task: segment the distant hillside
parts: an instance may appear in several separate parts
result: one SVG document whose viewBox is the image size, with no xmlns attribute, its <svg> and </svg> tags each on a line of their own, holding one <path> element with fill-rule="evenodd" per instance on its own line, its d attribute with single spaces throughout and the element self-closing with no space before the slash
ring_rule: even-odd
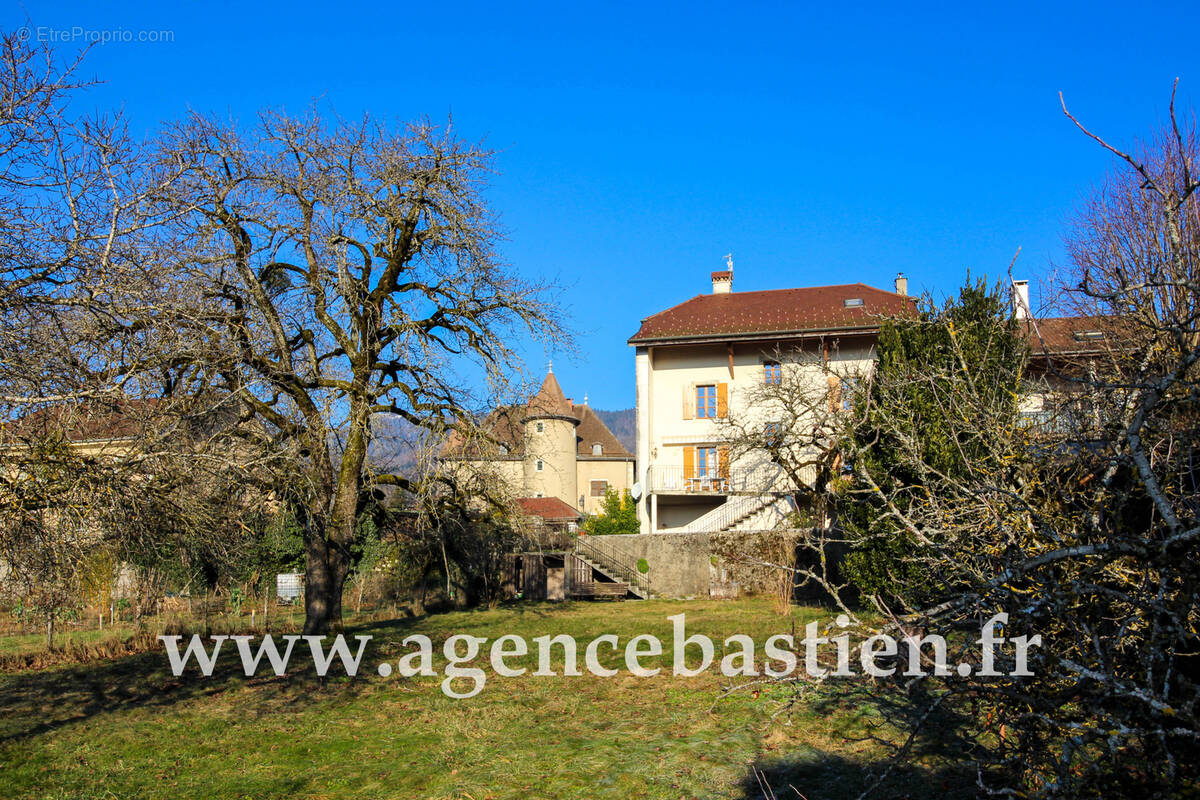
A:
<svg viewBox="0 0 1200 800">
<path fill-rule="evenodd" d="M 635 409 L 629 408 L 618 410 L 609 411 L 593 409 L 594 413 L 604 422 L 614 435 L 631 454 L 636 452 L 635 438 L 636 424 Z"/>
<path fill-rule="evenodd" d="M 373 437 L 368 448 L 368 459 L 374 469 L 404 475 L 410 474 L 417 466 L 416 449 L 421 438 L 419 430 L 401 417 L 385 414 L 378 414 L 372 418 Z"/>
</svg>

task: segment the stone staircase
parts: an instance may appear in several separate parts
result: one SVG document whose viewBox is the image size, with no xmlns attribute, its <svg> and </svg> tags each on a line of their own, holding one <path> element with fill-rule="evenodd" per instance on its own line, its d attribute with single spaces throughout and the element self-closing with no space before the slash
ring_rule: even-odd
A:
<svg viewBox="0 0 1200 800">
<path fill-rule="evenodd" d="M 710 511 L 678 530 L 683 533 L 709 533 L 731 531 L 753 531 L 774 529 L 782 523 L 791 511 L 791 506 L 786 496 L 774 494 L 762 494 L 760 495 L 730 495 L 726 502 Z"/>
</svg>

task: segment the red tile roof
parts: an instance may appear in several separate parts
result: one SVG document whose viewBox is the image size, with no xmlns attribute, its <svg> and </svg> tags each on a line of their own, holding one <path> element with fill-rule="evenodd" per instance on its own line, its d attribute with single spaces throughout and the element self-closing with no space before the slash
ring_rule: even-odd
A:
<svg viewBox="0 0 1200 800">
<path fill-rule="evenodd" d="M 577 456 L 583 458 L 593 457 L 593 444 L 597 443 L 601 444 L 601 456 L 607 458 L 621 458 L 632 459 L 633 455 L 617 438 L 599 416 L 588 405 L 576 404 L 573 408 L 573 415 L 582 421 L 576 430 L 577 440 Z"/>
<path fill-rule="evenodd" d="M 1033 354 L 1064 355 L 1079 355 L 1096 354 L 1116 349 L 1123 349 L 1127 346 L 1123 341 L 1131 332 L 1128 327 L 1119 325 L 1114 317 L 1092 316 L 1077 316 L 1073 317 L 1049 317 L 1026 321 L 1025 333 L 1029 340 Z"/>
<path fill-rule="evenodd" d="M 242 424 L 237 406 L 210 396 L 188 399 L 111 397 L 86 399 L 43 406 L 27 413 L 8 424 L 0 422 L 0 446 L 19 444 L 28 445 L 34 440 L 50 437 L 60 437 L 65 441 L 78 444 L 160 437 L 182 437 L 186 440 L 210 437 L 220 432 L 227 432 Z"/>
<path fill-rule="evenodd" d="M 582 514 L 567 503 L 556 497 L 533 497 L 531 498 L 519 498 L 516 502 L 523 512 L 529 515 L 540 517 L 548 522 L 582 519 Z"/>
<path fill-rule="evenodd" d="M 856 329 L 871 330 L 878 327 L 879 317 L 914 313 L 916 299 L 858 283 L 845 285 L 810 287 L 806 288 L 699 295 L 678 305 L 644 319 L 638 332 L 628 340 L 630 344 L 675 340 L 715 338 L 745 338 L 755 335 L 789 334 Z M 862 300 L 861 305 L 845 305 L 846 300 Z"/>
<path fill-rule="evenodd" d="M 44 406 L 26 414 L 5 429 L 8 436 L 15 439 L 39 438 L 55 434 L 60 435 L 67 441 L 78 443 L 133 438 L 145 432 L 159 403 L 158 399 L 92 399 L 70 404 L 66 403 Z"/>
</svg>

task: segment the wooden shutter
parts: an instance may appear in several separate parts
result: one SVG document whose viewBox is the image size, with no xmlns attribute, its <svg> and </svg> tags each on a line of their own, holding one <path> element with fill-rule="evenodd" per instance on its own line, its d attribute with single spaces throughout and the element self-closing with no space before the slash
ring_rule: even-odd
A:
<svg viewBox="0 0 1200 800">
<path fill-rule="evenodd" d="M 684 479 L 689 480 L 696 478 L 696 448 L 691 446 L 683 448 L 684 456 Z"/>
<path fill-rule="evenodd" d="M 827 377 L 829 404 L 829 411 L 834 414 L 840 409 L 841 397 L 841 380 L 836 376 L 831 375 Z"/>
<path fill-rule="evenodd" d="M 730 475 L 729 454 L 730 450 L 728 446 L 722 446 L 718 448 L 718 462 L 719 476 L 727 481 Z"/>
<path fill-rule="evenodd" d="M 723 418 L 728 416 L 728 383 L 722 382 L 717 384 L 717 416 Z"/>
<path fill-rule="evenodd" d="M 691 385 L 683 386 L 683 405 L 682 418 L 686 420 L 695 418 L 695 387 Z"/>
</svg>

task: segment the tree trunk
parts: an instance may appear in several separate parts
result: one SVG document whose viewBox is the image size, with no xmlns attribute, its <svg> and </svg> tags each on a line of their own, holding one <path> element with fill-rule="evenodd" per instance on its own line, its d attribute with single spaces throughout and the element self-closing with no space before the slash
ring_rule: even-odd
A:
<svg viewBox="0 0 1200 800">
<path fill-rule="evenodd" d="M 319 635 L 342 630 L 342 597 L 346 580 L 350 570 L 349 555 L 355 528 L 354 506 L 347 515 L 344 503 L 335 501 L 332 519 L 319 517 L 311 508 L 304 526 L 306 557 L 305 614 L 304 635 Z M 347 491 L 357 495 L 357 485 L 346 491 L 340 486 L 338 494 Z"/>
<path fill-rule="evenodd" d="M 330 547 L 322 525 L 316 524 L 306 526 L 305 535 L 306 559 L 306 571 L 304 591 L 305 609 L 305 620 L 303 633 L 307 635 L 319 635 L 327 633 L 340 620 L 334 616 L 333 597 L 340 590 L 335 585 L 334 576 L 330 568 Z"/>
<path fill-rule="evenodd" d="M 413 600 L 413 612 L 416 617 L 424 616 L 425 612 L 425 604 L 427 589 L 427 575 L 422 571 L 419 585 L 414 587 Z"/>
<path fill-rule="evenodd" d="M 340 460 L 335 471 L 330 464 L 332 481 L 314 482 L 328 487 L 329 494 L 314 499 L 308 508 L 304 528 L 306 552 L 305 620 L 304 631 L 305 635 L 319 635 L 342 630 L 342 596 L 346 579 L 350 570 L 350 550 L 354 539 L 363 471 L 369 434 L 369 406 L 355 399 L 351 402 L 350 417 L 352 421 Z M 319 441 L 324 441 L 323 427 Z"/>
</svg>

